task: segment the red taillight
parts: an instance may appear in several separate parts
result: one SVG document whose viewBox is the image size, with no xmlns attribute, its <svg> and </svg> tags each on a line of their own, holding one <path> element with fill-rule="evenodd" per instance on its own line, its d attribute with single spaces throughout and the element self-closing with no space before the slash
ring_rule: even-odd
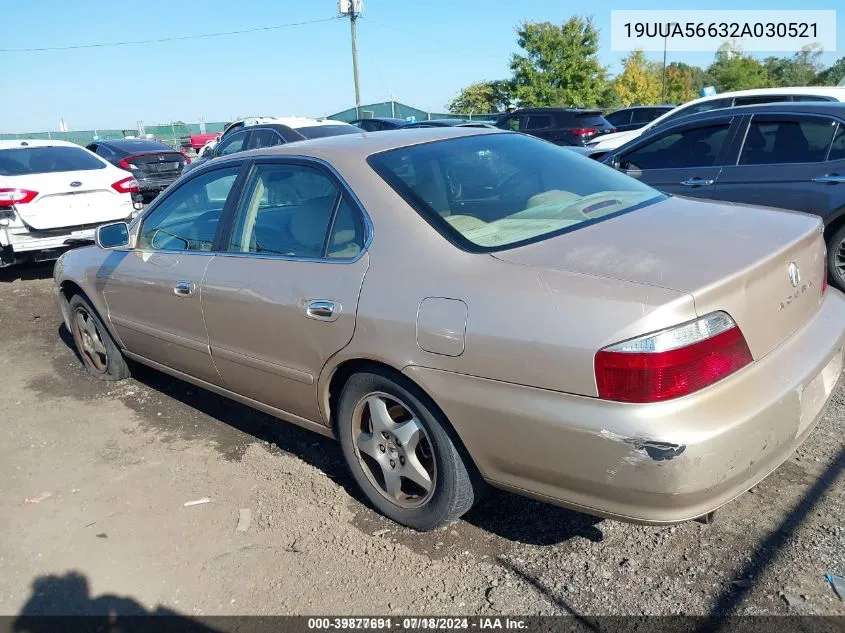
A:
<svg viewBox="0 0 845 633">
<path fill-rule="evenodd" d="M 119 193 L 137 193 L 140 191 L 139 184 L 133 177 L 128 177 L 116 182 L 111 185 L 112 188 Z"/>
<path fill-rule="evenodd" d="M 183 152 L 181 152 L 180 153 L 183 157 L 186 165 L 191 163 L 191 160 L 189 156 Z"/>
<path fill-rule="evenodd" d="M 591 137 L 597 134 L 597 129 L 590 127 L 582 127 L 580 128 L 569 128 L 568 132 L 573 135 L 580 138 Z"/>
<path fill-rule="evenodd" d="M 658 402 L 680 397 L 702 389 L 726 377 L 752 362 L 752 356 L 741 331 L 726 313 L 717 312 L 696 321 L 600 350 L 595 356 L 595 370 L 599 397 L 608 400 L 637 403 Z"/>
<path fill-rule="evenodd" d="M 38 194 L 38 192 L 34 191 L 17 188 L 0 188 L 0 207 L 7 207 L 30 203 Z"/>
</svg>

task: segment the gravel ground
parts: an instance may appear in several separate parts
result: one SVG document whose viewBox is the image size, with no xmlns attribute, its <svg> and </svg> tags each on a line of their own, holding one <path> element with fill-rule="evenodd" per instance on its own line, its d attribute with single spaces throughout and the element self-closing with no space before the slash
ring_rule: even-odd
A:
<svg viewBox="0 0 845 633">
<path fill-rule="evenodd" d="M 495 491 L 461 521 L 432 533 L 418 534 L 385 520 L 365 506 L 344 466 L 337 444 L 159 373 L 138 367 L 132 380 L 108 384 L 88 378 L 75 356 L 69 336 L 61 327 L 51 295 L 50 265 L 0 271 L 0 419 L 5 436 L 0 448 L 0 613 L 92 613 L 105 604 L 117 613 L 246 614 L 718 614 L 845 614 L 845 607 L 824 579 L 827 573 L 845 574 L 845 493 L 843 489 L 845 392 L 841 385 L 827 414 L 801 450 L 756 488 L 719 512 L 715 524 L 688 523 L 672 527 L 643 527 L 599 519 Z M 249 509 L 251 521 L 245 532 L 236 530 L 240 509 Z M 186 508 L 183 503 L 205 497 L 212 501 Z"/>
</svg>

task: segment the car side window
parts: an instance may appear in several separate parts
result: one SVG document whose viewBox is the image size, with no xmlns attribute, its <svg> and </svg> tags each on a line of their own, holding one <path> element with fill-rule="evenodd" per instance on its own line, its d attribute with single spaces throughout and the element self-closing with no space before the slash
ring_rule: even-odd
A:
<svg viewBox="0 0 845 633">
<path fill-rule="evenodd" d="M 274 130 L 270 129 L 260 129 L 258 130 L 252 130 L 250 137 L 248 149 L 258 149 L 274 146 L 284 142 Z"/>
<path fill-rule="evenodd" d="M 620 162 L 620 167 L 629 170 L 704 167 L 713 166 L 727 138 L 730 125 L 726 124 L 690 128 L 662 136 L 622 156 Z"/>
<path fill-rule="evenodd" d="M 631 122 L 635 124 L 642 123 L 648 123 L 652 121 L 662 114 L 664 112 L 658 109 L 640 108 L 633 111 Z"/>
<path fill-rule="evenodd" d="M 309 166 L 286 164 L 260 164 L 255 167 L 250 183 L 247 188 L 248 192 L 236 218 L 228 250 L 237 253 L 250 253 L 309 258 L 345 258 L 357 256 L 363 246 L 363 230 L 357 210 L 343 202 L 339 205 L 340 189 L 330 177 L 318 169 Z"/>
<path fill-rule="evenodd" d="M 108 148 L 102 145 L 98 144 L 92 144 L 86 148 L 95 152 L 99 156 L 107 160 L 111 159 L 115 156 L 115 152 Z"/>
<path fill-rule="evenodd" d="M 142 222 L 138 239 L 138 248 L 145 250 L 174 250 L 207 251 L 211 250 L 225 203 L 237 177 L 240 166 L 234 166 L 223 169 L 210 171 L 187 181 L 166 197 Z"/>
<path fill-rule="evenodd" d="M 734 106 L 740 106 L 769 103 L 778 103 L 791 101 L 791 97 L 788 95 L 757 95 L 759 96 L 736 97 L 735 99 Z"/>
<path fill-rule="evenodd" d="M 516 131 L 520 131 L 520 117 L 513 116 L 507 118 L 503 121 L 496 125 L 501 129 Z"/>
<path fill-rule="evenodd" d="M 604 118 L 614 126 L 616 127 L 624 125 L 628 125 L 631 121 L 632 116 L 632 112 L 636 113 L 636 110 L 620 110 L 606 115 Z"/>
<path fill-rule="evenodd" d="M 548 115 L 531 115 L 526 117 L 525 124 L 523 129 L 528 130 L 532 130 L 550 128 L 553 124 L 552 117 Z"/>
<path fill-rule="evenodd" d="M 832 143 L 828 158 L 829 161 L 834 161 L 845 160 L 845 125 L 839 123 L 838 131 Z"/>
<path fill-rule="evenodd" d="M 824 161 L 832 142 L 837 125 L 835 121 L 823 118 L 770 120 L 755 117 L 751 122 L 739 158 L 739 165 L 785 164 L 819 162 Z"/>
<path fill-rule="evenodd" d="M 217 147 L 215 153 L 216 156 L 223 156 L 232 154 L 244 150 L 249 133 L 245 131 L 234 134 L 228 138 Z"/>
</svg>

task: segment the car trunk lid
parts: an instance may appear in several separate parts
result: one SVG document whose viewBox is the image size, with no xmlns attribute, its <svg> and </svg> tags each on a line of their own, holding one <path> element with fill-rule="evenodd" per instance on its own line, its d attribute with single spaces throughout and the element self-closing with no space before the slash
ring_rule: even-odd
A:
<svg viewBox="0 0 845 633">
<path fill-rule="evenodd" d="M 680 198 L 670 199 L 536 244 L 496 253 L 497 258 L 514 263 L 619 279 L 676 290 L 692 295 L 699 316 L 718 310 L 725 310 L 739 325 L 755 358 L 763 357 L 799 328 L 817 308 L 822 298 L 822 275 L 826 272 L 824 244 L 819 219 L 805 214 L 724 203 L 707 203 Z"/>
<path fill-rule="evenodd" d="M 94 224 L 123 219 L 128 214 L 122 204 L 131 201 L 130 194 L 121 194 L 111 188 L 111 184 L 120 180 L 119 170 L 111 169 L 71 171 L 58 173 L 32 174 L 16 177 L 3 177 L 3 186 L 15 187 L 39 192 L 32 202 L 16 205 L 15 212 L 31 229 L 44 230 Z"/>
<path fill-rule="evenodd" d="M 147 176 L 156 177 L 178 177 L 181 173 L 186 161 L 184 155 L 175 151 L 162 151 L 158 152 L 144 152 L 131 155 L 121 160 L 120 165 L 123 169 L 128 169 L 131 173 L 137 170 Z"/>
</svg>

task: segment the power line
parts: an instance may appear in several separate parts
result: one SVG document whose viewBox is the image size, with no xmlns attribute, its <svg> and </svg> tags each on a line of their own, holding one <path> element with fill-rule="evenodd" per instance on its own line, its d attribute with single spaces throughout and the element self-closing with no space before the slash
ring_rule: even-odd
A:
<svg viewBox="0 0 845 633">
<path fill-rule="evenodd" d="M 241 30 L 193 35 L 169 37 L 154 39 L 101 43 L 85 44 L 57 47 L 24 48 L 20 49 L 0 49 L 0 53 L 56 51 L 123 46 L 179 41 L 259 32 L 264 31 L 270 31 L 338 20 L 338 17 L 326 18 L 279 25 L 258 27 Z"/>
</svg>

